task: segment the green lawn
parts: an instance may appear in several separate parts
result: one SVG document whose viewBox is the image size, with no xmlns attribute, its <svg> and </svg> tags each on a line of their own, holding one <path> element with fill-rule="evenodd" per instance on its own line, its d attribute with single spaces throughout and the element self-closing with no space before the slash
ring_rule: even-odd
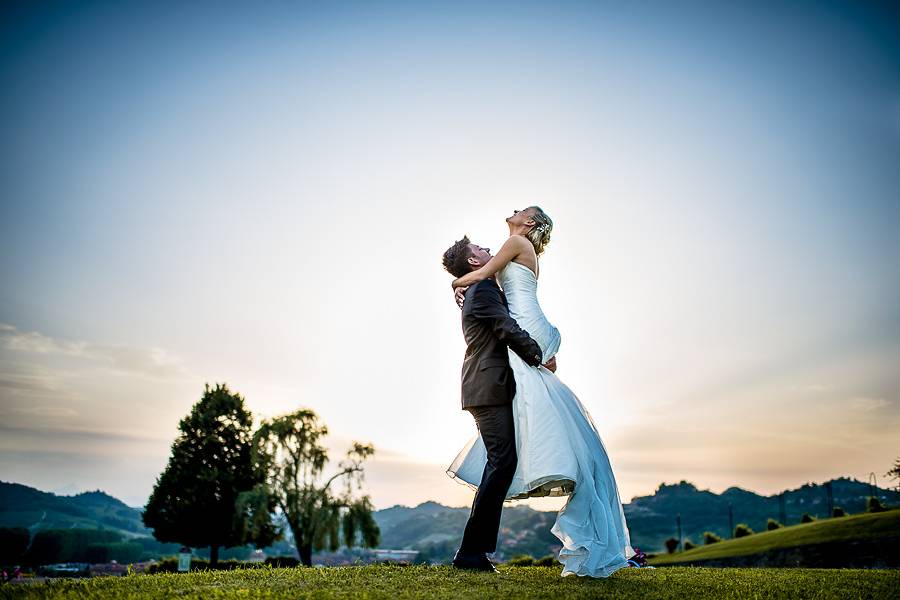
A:
<svg viewBox="0 0 900 600">
<path fill-rule="evenodd" d="M 606 579 L 560 577 L 560 567 L 500 567 L 500 574 L 461 572 L 447 566 L 371 566 L 277 569 L 267 568 L 181 574 L 136 575 L 125 577 L 107 577 L 82 580 L 63 580 L 31 585 L 7 585 L 0 587 L 0 598 L 71 598 L 126 599 L 285 598 L 510 598 L 587 598 L 670 599 L 829 598 L 896 598 L 900 585 L 900 571 L 817 569 L 714 569 L 673 567 L 664 569 L 623 569 Z"/>
<path fill-rule="evenodd" d="M 900 536 L 900 510 L 893 510 L 882 513 L 863 514 L 818 521 L 786 527 L 771 531 L 761 532 L 745 537 L 702 546 L 679 553 L 658 555 L 651 560 L 651 564 L 660 565 L 691 560 L 702 560 L 755 554 L 774 549 L 830 542 L 880 539 L 892 536 Z"/>
</svg>

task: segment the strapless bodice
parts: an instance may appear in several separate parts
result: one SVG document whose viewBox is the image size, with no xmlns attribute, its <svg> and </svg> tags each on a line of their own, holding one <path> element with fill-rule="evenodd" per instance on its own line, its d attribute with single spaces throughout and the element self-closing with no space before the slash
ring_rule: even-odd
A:
<svg viewBox="0 0 900 600">
<path fill-rule="evenodd" d="M 526 331 L 539 345 L 543 353 L 543 362 L 546 362 L 557 353 L 561 340 L 559 330 L 549 322 L 540 307 L 537 297 L 537 279 L 530 268 L 522 264 L 510 261 L 497 275 L 497 279 L 505 294 L 509 304 L 510 315 L 515 319 L 520 327 Z"/>
</svg>

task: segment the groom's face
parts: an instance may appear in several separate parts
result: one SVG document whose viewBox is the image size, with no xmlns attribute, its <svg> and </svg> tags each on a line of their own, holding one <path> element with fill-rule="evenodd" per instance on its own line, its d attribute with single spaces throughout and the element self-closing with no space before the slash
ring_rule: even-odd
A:
<svg viewBox="0 0 900 600">
<path fill-rule="evenodd" d="M 489 248 L 484 248 L 473 243 L 469 243 L 470 256 L 468 259 L 468 263 L 473 271 L 478 269 L 489 261 L 492 257 Z"/>
</svg>

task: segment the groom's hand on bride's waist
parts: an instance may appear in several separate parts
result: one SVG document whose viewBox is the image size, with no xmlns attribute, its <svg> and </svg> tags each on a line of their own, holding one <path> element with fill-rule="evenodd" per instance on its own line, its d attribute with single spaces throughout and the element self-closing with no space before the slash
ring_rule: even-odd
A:
<svg viewBox="0 0 900 600">
<path fill-rule="evenodd" d="M 542 365 L 542 366 L 553 372 L 554 374 L 557 368 L 557 364 L 556 357 L 554 356 L 548 361 Z"/>
</svg>

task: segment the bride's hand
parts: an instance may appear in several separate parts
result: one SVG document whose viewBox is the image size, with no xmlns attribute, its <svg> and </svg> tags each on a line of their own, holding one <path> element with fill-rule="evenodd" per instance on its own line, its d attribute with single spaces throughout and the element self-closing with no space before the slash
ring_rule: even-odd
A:
<svg viewBox="0 0 900 600">
<path fill-rule="evenodd" d="M 555 372 L 557 368 L 557 363 L 556 358 L 554 355 L 548 362 L 543 365 L 541 366 L 543 366 L 552 372 L 555 373 Z"/>
<path fill-rule="evenodd" d="M 461 287 L 455 288 L 454 292 L 455 296 L 455 300 L 459 308 L 462 309 L 465 298 L 465 293 L 469 286 L 465 287 Z"/>
</svg>

